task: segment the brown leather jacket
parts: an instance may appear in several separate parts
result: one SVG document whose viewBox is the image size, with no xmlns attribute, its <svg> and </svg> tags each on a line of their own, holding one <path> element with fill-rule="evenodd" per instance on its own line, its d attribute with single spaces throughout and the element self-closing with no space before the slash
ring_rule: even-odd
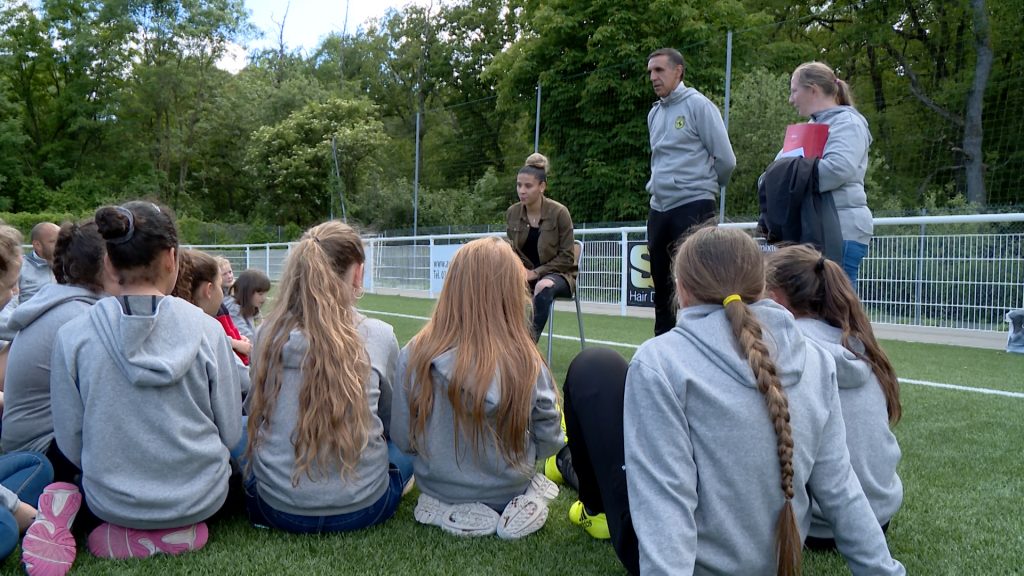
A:
<svg viewBox="0 0 1024 576">
<path fill-rule="evenodd" d="M 575 280 L 578 269 L 575 261 L 573 225 L 569 211 L 565 206 L 544 196 L 542 199 L 538 253 L 541 262 L 537 263 L 532 262 L 522 253 L 522 248 L 526 241 L 529 233 L 529 223 L 525 206 L 520 202 L 513 205 L 506 211 L 507 225 L 507 238 L 526 268 L 535 271 L 540 279 L 549 274 L 559 274 L 568 282 L 571 291 L 575 294 Z"/>
</svg>

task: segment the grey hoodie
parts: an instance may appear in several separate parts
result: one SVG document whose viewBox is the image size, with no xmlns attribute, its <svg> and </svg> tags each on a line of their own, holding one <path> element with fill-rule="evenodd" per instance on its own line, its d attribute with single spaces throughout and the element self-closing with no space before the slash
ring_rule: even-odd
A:
<svg viewBox="0 0 1024 576">
<path fill-rule="evenodd" d="M 834 199 L 844 240 L 868 244 L 873 234 L 873 218 L 867 203 L 864 181 L 868 163 L 868 150 L 872 140 L 867 121 L 856 109 L 850 106 L 837 106 L 812 114 L 811 122 L 829 125 L 829 132 L 822 158 L 818 164 L 819 188 L 821 192 L 831 191 Z"/>
<path fill-rule="evenodd" d="M 224 306 L 228 311 L 233 322 L 241 335 L 247 338 L 251 342 L 255 342 L 256 327 L 254 322 L 255 318 L 246 318 L 242 315 L 240 305 L 233 296 L 226 296 L 223 302 Z"/>
<path fill-rule="evenodd" d="M 632 520 L 639 540 L 641 574 L 775 574 L 774 527 L 783 504 L 776 437 L 762 393 L 757 390 L 751 369 L 740 353 L 721 305 L 698 305 L 681 310 L 675 329 L 642 345 L 631 362 L 625 386 L 624 427 L 626 474 Z M 751 305 L 764 329 L 767 344 L 788 400 L 794 444 L 794 511 L 801 534 L 807 534 L 811 518 L 811 494 L 821 503 L 822 511 L 836 529 L 836 542 L 854 575 L 905 574 L 903 566 L 890 557 L 885 538 L 851 467 L 836 382 L 834 364 L 827 353 L 804 339 L 788 311 L 769 300 Z"/>
<path fill-rule="evenodd" d="M 51 283 L 42 286 L 33 298 L 17 307 L 9 321 L 8 326 L 17 333 L 10 350 L 4 389 L 3 427 L 0 436 L 0 448 L 3 452 L 22 451 L 46 452 L 53 438 L 53 420 L 50 407 L 50 362 L 56 334 L 59 328 L 73 319 L 85 314 L 100 297 L 90 290 L 81 287 Z"/>
<path fill-rule="evenodd" d="M 656 102 L 648 116 L 648 123 L 651 152 L 651 176 L 646 188 L 651 197 L 650 207 L 660 212 L 667 211 L 687 203 L 700 200 L 713 200 L 721 187 L 726 185 L 736 165 L 736 159 L 720 113 L 716 106 L 699 92 L 680 83 L 672 93 Z"/>
<path fill-rule="evenodd" d="M 453 410 L 448 400 L 448 387 L 455 365 L 457 350 L 451 349 L 432 360 L 431 373 L 434 390 L 434 405 L 424 434 L 425 438 L 418 451 L 414 451 L 411 440 L 409 398 L 410 383 L 406 380 L 413 375 L 407 370 L 411 345 L 406 345 L 399 357 L 397 384 L 394 388 L 391 425 L 392 439 L 402 451 L 415 455 L 414 468 L 417 485 L 423 493 L 449 504 L 480 502 L 498 511 L 502 510 L 513 497 L 524 493 L 535 473 L 536 462 L 556 453 L 564 443 L 556 389 L 547 368 L 542 368 L 534 388 L 533 405 L 527 433 L 529 437 L 525 459 L 514 466 L 507 463 L 494 442 L 485 439 L 475 451 L 468 434 L 463 432 L 458 439 L 458 454 L 455 446 Z M 485 410 L 488 426 L 494 429 L 500 399 L 500 379 L 495 375 L 485 396 Z"/>
<path fill-rule="evenodd" d="M 356 512 L 372 505 L 386 492 L 389 484 L 389 459 L 385 435 L 390 413 L 391 391 L 398 354 L 398 344 L 391 325 L 356 314 L 357 327 L 370 360 L 371 372 L 364 386 L 372 414 L 367 443 L 350 477 L 342 477 L 337 465 L 322 470 L 313 463 L 310 467 L 311 476 L 300 475 L 296 486 L 292 485 L 291 479 L 295 464 L 293 437 L 299 414 L 299 396 L 303 365 L 307 361 L 308 342 L 303 333 L 297 330 L 291 332 L 282 352 L 283 367 L 282 384 L 271 417 L 269 429 L 264 429 L 262 439 L 253 458 L 252 466 L 260 497 L 276 510 L 304 516 L 329 516 Z M 254 354 L 251 367 L 256 365 L 257 358 Z"/>
<path fill-rule="evenodd" d="M 36 254 L 34 250 L 24 256 L 21 270 L 19 276 L 19 290 L 18 301 L 19 305 L 23 304 L 38 292 L 41 287 L 55 281 L 53 273 L 51 268 L 51 264 Z"/>
<path fill-rule="evenodd" d="M 229 451 L 241 438 L 241 393 L 232 353 L 221 324 L 192 304 L 174 297 L 128 296 L 133 314 L 124 312 L 121 298 L 102 298 L 83 316 L 66 324 L 59 330 L 51 364 L 54 430 L 58 446 L 70 461 L 84 470 L 82 482 L 90 510 L 103 520 L 126 527 L 144 529 L 180 527 L 207 519 L 221 507 L 228 493 Z"/>
<path fill-rule="evenodd" d="M 841 330 L 819 320 L 805 318 L 797 320 L 797 325 L 805 336 L 826 350 L 836 363 L 839 394 L 852 466 L 880 525 L 889 522 L 901 506 L 904 488 L 896 470 L 902 456 L 899 445 L 889 426 L 886 400 L 880 384 L 868 363 L 841 345 Z M 819 538 L 833 538 L 831 526 L 823 516 L 815 500 L 809 535 Z M 863 344 L 854 339 L 853 345 L 863 352 Z"/>
</svg>

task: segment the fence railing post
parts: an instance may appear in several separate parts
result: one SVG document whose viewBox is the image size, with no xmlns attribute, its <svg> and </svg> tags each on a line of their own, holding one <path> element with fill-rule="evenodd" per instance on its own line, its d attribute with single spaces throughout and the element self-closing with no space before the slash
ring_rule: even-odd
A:
<svg viewBox="0 0 1024 576">
<path fill-rule="evenodd" d="M 629 273 L 628 263 L 629 255 L 627 232 L 624 229 L 620 234 L 620 252 L 621 256 L 620 261 L 620 316 L 626 316 L 627 308 L 628 275 Z"/>
<path fill-rule="evenodd" d="M 925 253 L 925 244 L 926 224 L 921 222 L 919 231 L 918 254 L 916 270 L 915 295 L 915 300 L 914 323 L 919 326 L 921 325 L 923 286 L 923 276 Z M 926 216 L 926 209 L 922 208 L 920 211 L 922 216 Z"/>
<path fill-rule="evenodd" d="M 245 245 L 245 268 L 247 269 L 251 267 L 251 250 L 249 245 Z"/>
</svg>

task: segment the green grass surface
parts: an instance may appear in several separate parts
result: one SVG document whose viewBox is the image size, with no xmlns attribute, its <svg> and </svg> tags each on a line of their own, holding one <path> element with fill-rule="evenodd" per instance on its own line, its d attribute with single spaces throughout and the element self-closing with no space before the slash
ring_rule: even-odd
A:
<svg viewBox="0 0 1024 576">
<path fill-rule="evenodd" d="M 1024 570 L 1024 399 L 904 384 L 902 390 L 904 417 L 895 430 L 904 453 L 900 469 L 905 489 L 904 505 L 891 524 L 888 539 L 894 556 L 905 564 L 910 575 L 1017 574 Z M 378 527 L 349 535 L 297 536 L 251 528 L 241 515 L 210 523 L 211 539 L 205 550 L 181 557 L 119 562 L 97 560 L 81 547 L 72 574 L 362 574 L 576 575 L 624 574 L 610 546 L 591 539 L 566 519 L 566 511 L 576 495 L 567 488 L 552 505 L 549 521 L 542 531 L 516 543 L 494 539 L 460 540 L 414 522 L 415 492 L 403 501 L 395 518 Z M 883 343 L 901 377 L 974 387 L 1024 392 L 1024 357 L 995 351 L 887 341 Z M 591 339 L 641 344 L 652 331 L 652 320 L 587 315 L 584 326 Z M 359 303 L 360 308 L 427 317 L 434 303 L 427 300 L 367 295 Z M 805 553 L 805 574 L 849 574 L 843 559 L 836 554 Z M 580 345 L 574 340 L 556 340 L 552 371 L 559 383 Z M 378 315 L 393 326 L 402 345 L 423 325 L 421 320 Z M 557 312 L 556 333 L 576 335 L 575 313 Z M 17 550 L 1 567 L 4 574 L 20 573 Z M 628 359 L 633 349 L 619 348 Z"/>
</svg>

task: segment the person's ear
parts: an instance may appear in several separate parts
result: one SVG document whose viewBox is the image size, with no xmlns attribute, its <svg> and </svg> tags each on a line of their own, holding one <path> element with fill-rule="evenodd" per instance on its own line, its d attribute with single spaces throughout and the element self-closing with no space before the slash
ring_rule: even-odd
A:
<svg viewBox="0 0 1024 576">
<path fill-rule="evenodd" d="M 363 287 L 364 271 L 364 263 L 360 263 L 356 265 L 353 276 L 353 288 L 357 291 Z"/>
<path fill-rule="evenodd" d="M 681 283 L 677 281 L 675 284 L 677 300 L 680 308 L 685 308 L 690 306 L 691 298 L 690 294 L 686 290 Z"/>
</svg>

